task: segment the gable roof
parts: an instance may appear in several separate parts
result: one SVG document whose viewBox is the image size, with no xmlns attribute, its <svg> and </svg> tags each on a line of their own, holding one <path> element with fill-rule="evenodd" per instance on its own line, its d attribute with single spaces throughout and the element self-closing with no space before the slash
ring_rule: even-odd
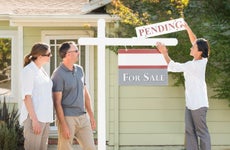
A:
<svg viewBox="0 0 230 150">
<path fill-rule="evenodd" d="M 45 15 L 76 15 L 85 14 L 91 12 L 91 11 L 101 7 L 111 2 L 113 0 L 91 0 L 89 3 L 89 0 L 0 0 L 0 15 L 16 15 L 24 16 Z"/>
</svg>

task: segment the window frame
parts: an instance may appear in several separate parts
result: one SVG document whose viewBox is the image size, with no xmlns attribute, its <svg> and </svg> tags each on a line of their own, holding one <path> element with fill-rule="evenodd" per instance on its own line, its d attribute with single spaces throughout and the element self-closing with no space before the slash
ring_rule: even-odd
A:
<svg viewBox="0 0 230 150">
<path fill-rule="evenodd" d="M 18 39 L 18 32 L 13 30 L 0 30 L 0 38 L 10 38 L 11 40 L 11 91 L 9 95 L 9 96 L 6 97 L 6 102 L 16 103 L 20 100 L 21 96 L 20 85 L 21 79 L 20 81 L 21 74 L 20 72 L 22 68 L 23 64 L 23 51 L 20 51 L 19 46 Z"/>
</svg>

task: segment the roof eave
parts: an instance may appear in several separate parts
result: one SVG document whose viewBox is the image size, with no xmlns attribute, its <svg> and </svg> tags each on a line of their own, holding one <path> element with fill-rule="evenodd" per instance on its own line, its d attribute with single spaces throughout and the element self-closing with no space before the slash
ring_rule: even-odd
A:
<svg viewBox="0 0 230 150">
<path fill-rule="evenodd" d="M 114 20 L 114 18 L 107 14 L 92 14 L 88 15 L 57 15 L 42 15 L 34 15 L 26 16 L 28 15 L 22 16 L 23 15 L 18 16 L 14 15 L 15 16 L 9 16 L 10 26 L 32 26 L 36 27 L 49 26 L 86 26 L 84 25 L 91 26 L 97 26 L 97 23 L 98 19 L 105 19 L 106 22 L 110 22 Z"/>
<path fill-rule="evenodd" d="M 1 21 L 4 20 L 2 21 L 9 20 L 9 15 L 5 14 L 0 14 L 0 21 Z"/>
<path fill-rule="evenodd" d="M 91 2 L 83 6 L 81 11 L 85 14 L 90 12 L 96 9 L 106 5 L 112 2 L 112 0 L 97 0 L 99 1 L 94 0 L 96 1 L 91 1 Z"/>
</svg>

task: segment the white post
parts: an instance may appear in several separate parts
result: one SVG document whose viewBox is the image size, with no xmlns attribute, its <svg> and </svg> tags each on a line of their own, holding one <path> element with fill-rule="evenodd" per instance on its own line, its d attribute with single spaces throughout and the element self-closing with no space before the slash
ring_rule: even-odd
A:
<svg viewBox="0 0 230 150">
<path fill-rule="evenodd" d="M 167 46 L 174 46 L 178 43 L 177 39 L 173 38 L 151 38 L 147 39 L 141 38 L 106 38 L 105 35 L 105 20 L 103 19 L 99 19 L 98 22 L 98 37 L 96 38 L 79 38 L 78 43 L 80 45 L 97 45 L 98 49 L 98 65 L 98 90 L 97 88 L 98 94 L 98 150 L 106 150 L 106 118 L 105 113 L 106 115 L 106 110 L 105 91 L 106 93 L 105 86 L 105 46 L 107 45 L 111 45 L 115 46 L 115 45 L 136 46 L 152 46 L 156 44 L 156 42 L 160 42 L 165 44 Z"/>
<path fill-rule="evenodd" d="M 97 51 L 98 57 L 98 97 L 98 150 L 106 150 L 106 115 L 105 117 L 106 112 L 106 108 L 105 93 L 105 44 L 104 42 L 100 42 L 102 43 L 98 44 L 98 53 Z M 98 38 L 105 38 L 105 20 L 101 19 L 99 19 L 98 22 Z"/>
<path fill-rule="evenodd" d="M 149 39 L 141 38 L 109 38 L 103 37 L 105 38 L 80 38 L 78 42 L 85 45 L 99 45 L 97 46 L 103 45 L 107 45 L 116 46 L 120 45 L 129 46 L 152 46 L 156 45 L 156 42 L 160 42 L 163 43 L 168 46 L 174 46 L 178 44 L 178 40 L 174 38 L 147 38 Z"/>
</svg>

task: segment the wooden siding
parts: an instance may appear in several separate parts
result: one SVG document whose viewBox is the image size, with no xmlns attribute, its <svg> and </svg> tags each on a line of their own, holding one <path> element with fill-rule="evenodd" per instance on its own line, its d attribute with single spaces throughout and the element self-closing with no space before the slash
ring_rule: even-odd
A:
<svg viewBox="0 0 230 150">
<path fill-rule="evenodd" d="M 48 31 L 55 30 L 76 30 L 80 28 L 72 27 L 73 28 L 67 27 L 25 27 L 23 28 L 23 32 L 24 44 L 23 42 L 24 48 L 24 55 L 30 51 L 34 43 L 41 42 L 42 38 L 41 32 L 44 30 L 50 30 Z"/>
<path fill-rule="evenodd" d="M 109 110 L 107 113 L 109 120 L 107 121 L 109 130 L 109 134 L 108 141 L 109 145 L 115 145 L 115 134 L 119 134 L 119 145 L 125 146 L 130 145 L 138 145 L 142 146 L 151 145 L 184 145 L 184 112 L 185 106 L 184 89 L 182 86 L 178 87 L 173 86 L 173 79 L 169 77 L 169 86 L 119 86 L 117 79 L 118 72 L 117 59 L 117 55 L 111 51 L 106 58 L 109 65 L 110 63 L 107 74 L 109 78 L 107 85 L 109 86 L 107 99 Z M 211 135 L 212 145 L 230 145 L 230 108 L 227 101 L 214 99 L 209 98 L 210 107 L 208 111 L 207 118 L 208 125 Z M 118 124 L 114 123 L 117 121 L 115 117 L 116 113 L 115 101 L 118 101 Z M 209 90 L 209 95 L 210 97 L 213 93 L 210 88 Z M 118 86 L 118 92 L 116 92 L 116 86 Z M 115 131 L 117 125 L 119 130 Z"/>
<path fill-rule="evenodd" d="M 176 87 L 172 86 L 173 80 L 169 79 L 169 86 L 150 86 L 152 87 L 144 86 L 118 86 L 118 81 L 117 77 L 118 75 L 117 56 L 115 53 L 108 50 L 106 53 L 106 101 L 106 110 L 107 140 L 109 145 L 113 145 L 118 144 L 124 146 L 132 145 L 133 146 L 138 145 L 142 146 L 153 145 L 183 145 L 184 141 L 184 109 L 185 105 L 184 98 L 184 87 Z M 209 98 L 210 106 L 207 116 L 208 125 L 211 135 L 212 145 L 226 145 L 230 146 L 230 109 L 226 100 L 218 100 Z M 77 29 L 75 28 L 58 28 L 24 27 L 23 34 L 24 32 L 24 54 L 30 51 L 32 45 L 36 42 L 41 41 L 41 30 L 56 30 L 58 29 L 63 30 Z M 5 21 L 0 21 L 0 30 L 16 30 L 16 27 L 9 27 L 9 22 Z M 97 69 L 96 65 L 97 59 L 95 55 L 95 101 L 97 97 Z M 213 94 L 209 88 L 209 90 L 210 97 Z M 97 112 L 97 107 L 95 107 L 95 112 Z M 118 142 L 116 137 L 118 134 Z M 97 105 L 96 100 L 94 105 Z"/>
</svg>

